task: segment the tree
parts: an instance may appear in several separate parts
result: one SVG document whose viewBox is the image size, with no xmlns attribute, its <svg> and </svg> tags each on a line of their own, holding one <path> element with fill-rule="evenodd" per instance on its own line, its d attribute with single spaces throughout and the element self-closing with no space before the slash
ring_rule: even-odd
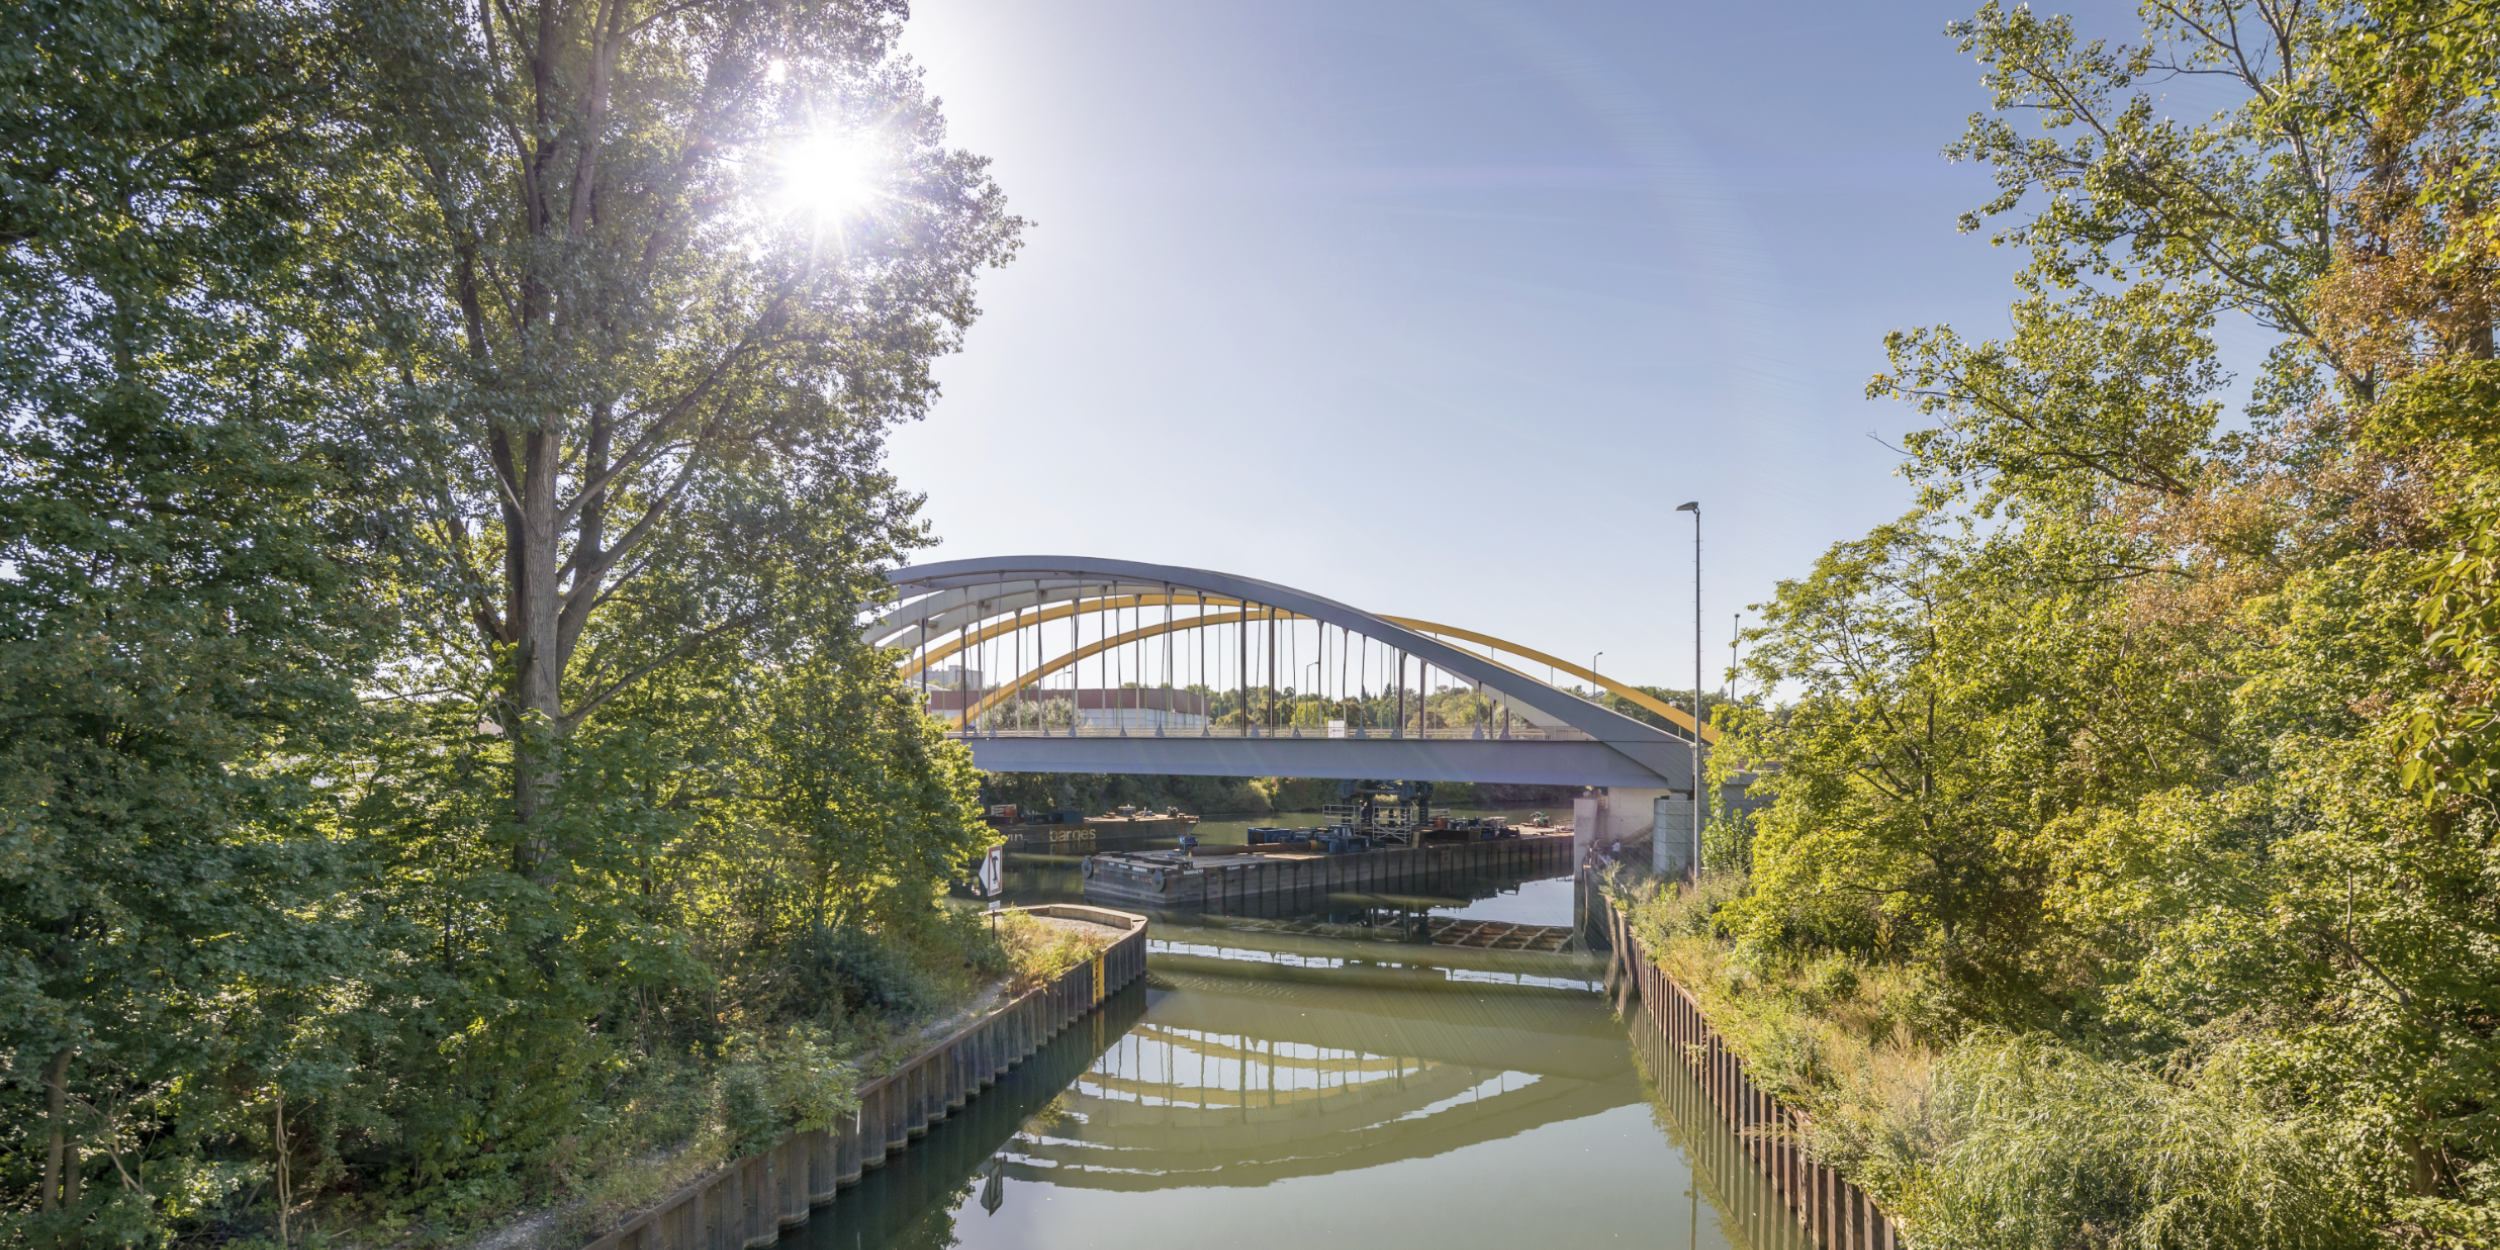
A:
<svg viewBox="0 0 2500 1250">
<path fill-rule="evenodd" d="M 2488 1240 L 2500 1199 L 2491 1073 L 2500 1068 L 2492 783 L 2491 647 L 2500 376 L 2490 370 L 2495 307 L 2489 91 L 2500 56 L 2495 5 L 2384 3 L 2313 6 L 2198 0 L 2147 5 L 2141 44 L 2080 41 L 2067 19 L 1991 5 L 1953 31 L 1982 63 L 2000 115 L 1976 117 L 1954 154 L 1993 166 L 2003 194 L 1965 220 L 2028 250 L 2008 339 L 1975 343 L 1941 326 L 1899 334 L 1871 393 L 1905 399 L 1936 422 L 1904 443 L 1920 509 L 1783 586 L 1753 647 L 1758 676 L 1799 691 L 1793 705 L 1744 719 L 1731 739 L 1780 797 L 1759 819 L 1754 890 L 1732 913 L 1763 949 L 1856 948 L 1928 964 L 1964 988 L 1950 1016 L 2058 1033 L 2068 1062 L 2138 1066 L 2112 1078 L 2183 1112 L 2232 1089 L 2249 1131 L 2330 1160 L 2337 1209 L 2419 1242 Z M 2211 330 L 2234 313 L 2279 336 L 2235 421 Z M 2058 1235 L 2164 1237 L 2164 1212 L 2129 1199 Z M 2188 117 L 2155 89 L 2191 78 L 2231 92 L 2210 118 Z M 1988 1112 L 2038 1125 L 2066 1113 L 2037 1102 Z M 2012 1120 L 1975 1129 L 1965 1144 L 2022 1137 Z M 2033 1213 L 2056 1210 L 2055 1195 L 1996 1194 Z M 2266 1237 L 2212 1224 L 2197 1239 Z"/>
<path fill-rule="evenodd" d="M 973 157 L 944 150 L 936 107 L 890 50 L 900 5 L 766 2 L 455 5 L 419 0 L 155 0 L 137 5 L 38 3 L 0 17 L 0 304 L 9 314 L 0 377 L 0 839 L 0 1181 L 33 1235 L 134 1241 L 267 1214 L 283 1238 L 294 1203 L 346 1174 L 380 1202 L 456 1221 L 493 1213 L 620 1100 L 703 1070 L 749 1021 L 724 1021 L 715 992 L 746 954 L 704 945 L 724 904 L 770 918 L 792 849 L 839 849 L 812 884 L 869 902 L 862 924 L 928 928 L 941 872 L 977 840 L 965 753 L 936 739 L 853 628 L 898 552 L 921 540 L 912 500 L 879 467 L 881 433 L 933 395 L 927 368 L 972 317 L 971 276 L 1010 254 L 1019 227 Z M 828 135 L 870 154 L 806 203 L 781 194 L 823 165 Z"/>
<path fill-rule="evenodd" d="M 370 380 L 327 333 L 298 275 L 322 246 L 319 187 L 352 185 L 357 170 L 314 121 L 340 60 L 317 14 L 236 0 L 97 5 L 72 1 L 15 6 L 0 21 L 0 342 L 0 797 L 0 1025 L 14 1126 L 37 1148 L 8 1150 L 0 1185 L 31 1198 L 37 1236 L 94 1222 L 134 1240 L 150 1218 L 146 1163 L 177 1120 L 199 1133 L 282 1081 L 283 1021 L 217 1012 L 228 997 L 315 991 L 354 975 L 362 960 L 329 902 L 342 864 L 323 830 L 316 763 L 358 731 L 357 689 L 388 630 L 363 575 L 388 531 L 388 511 L 373 508 L 377 440 L 340 428 L 336 399 Z M 107 1195 L 81 1189 L 99 1157 L 119 1181 Z M 179 1156 L 153 1175 L 158 1187 L 181 1184 Z M 198 1075 L 221 1067 L 236 1081 L 204 1084 Z"/>
<path fill-rule="evenodd" d="M 360 8 L 380 79 L 364 117 L 376 149 L 402 169 L 385 228 L 406 250 L 360 312 L 387 336 L 398 371 L 397 418 L 425 432 L 427 562 L 416 575 L 469 627 L 498 677 L 501 725 L 512 735 L 515 856 L 544 878 L 564 853 L 542 829 L 567 737 L 638 682 L 768 622 L 796 578 L 839 576 L 859 559 L 838 537 L 904 538 L 911 506 L 873 466 L 883 428 L 921 412 L 935 392 L 928 368 L 973 318 L 972 277 L 1011 254 L 1020 227 L 976 157 L 945 149 L 937 107 L 890 49 L 905 10 L 893 0 L 565 0 L 472 6 L 434 2 Z M 828 506 L 858 515 L 861 525 L 833 534 L 814 520 Z"/>
<path fill-rule="evenodd" d="M 2196 675 L 2169 668 L 2165 650 L 2111 618 L 2112 591 L 2095 574 L 2102 551 L 2038 530 L 2012 536 L 1974 536 L 1916 517 L 1830 551 L 1807 579 L 1784 583 L 1757 630 L 1747 667 L 1764 686 L 1796 692 L 1785 708 L 1730 716 L 1723 767 L 1760 766 L 1771 806 L 1755 816 L 1755 893 L 1737 907 L 1737 929 L 1766 944 L 1798 943 L 1923 959 L 1971 991 L 1969 1006 L 1978 1015 L 2030 1020 L 2073 981 L 2043 906 L 2060 844 L 2100 804 L 2189 777 L 2206 756 L 2197 739 L 2212 730 Z"/>
</svg>

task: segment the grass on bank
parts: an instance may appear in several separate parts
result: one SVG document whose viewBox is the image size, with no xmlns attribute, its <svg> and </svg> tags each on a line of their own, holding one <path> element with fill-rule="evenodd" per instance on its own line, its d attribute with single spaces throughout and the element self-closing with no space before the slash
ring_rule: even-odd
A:
<svg viewBox="0 0 2500 1250">
<path fill-rule="evenodd" d="M 1609 886 L 1649 957 L 1688 991 L 1760 1083 L 1811 1117 L 1803 1146 L 1853 1178 L 1896 1218 L 1917 1250 L 2063 1250 L 2274 1247 L 2319 1248 L 2388 1245 L 2363 1203 L 2357 1143 L 2337 1139 L 2259 1078 L 2248 1055 L 2227 1043 L 2153 1066 L 2099 1055 L 2077 1039 L 1975 1026 L 1952 1009 L 1953 993 L 1910 965 L 1869 962 L 1848 954 L 1758 950 L 1739 945 L 1720 925 L 1720 912 L 1748 888 L 1741 874 L 1722 874 L 1687 889 L 1624 878 Z"/>
<path fill-rule="evenodd" d="M 1108 928 L 1074 921 L 1062 921 L 1011 911 L 993 914 L 992 931 L 1008 953 L 1013 967 L 1007 993 L 1014 995 L 1035 988 L 1087 962 L 1110 945 L 1119 936 Z"/>
</svg>

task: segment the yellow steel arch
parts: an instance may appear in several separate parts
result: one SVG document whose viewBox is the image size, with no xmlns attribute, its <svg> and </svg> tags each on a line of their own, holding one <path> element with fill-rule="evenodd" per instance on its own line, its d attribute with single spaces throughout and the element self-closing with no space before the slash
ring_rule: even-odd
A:
<svg viewBox="0 0 2500 1250">
<path fill-rule="evenodd" d="M 1689 713 L 1644 692 L 1552 655 L 1482 633 L 1418 619 L 1384 615 L 1379 619 L 1421 633 L 1442 635 L 1500 649 L 1504 652 L 1547 665 L 1593 683 L 1667 719 L 1689 733 L 1697 732 L 1704 743 L 1716 744 L 1719 732 L 1710 725 L 1697 725 Z"/>
<path fill-rule="evenodd" d="M 1026 686 L 1104 650 L 1161 635 L 1165 627 L 1159 624 L 1129 631 L 1095 641 L 1070 654 L 1056 658 L 1017 677 L 1014 681 L 984 697 L 965 714 L 966 718 L 976 720 Z M 1265 621 L 1303 619 L 1296 614 L 1271 608 L 1229 613 L 1209 613 L 1173 623 L 1172 632 L 1244 621 Z"/>
<path fill-rule="evenodd" d="M 897 666 L 905 679 L 916 676 L 925 665 L 934 665 L 967 649 L 1008 633 L 1084 613 L 1169 604 L 1176 606 L 1202 603 L 1218 606 L 1239 606 L 1239 600 L 1221 596 L 1140 594 L 1099 597 L 1046 608 L 1016 619 L 1012 614 L 976 632 L 958 634 L 955 638 L 929 649 L 925 656 L 906 656 Z"/>
<path fill-rule="evenodd" d="M 1696 724 L 1689 713 L 1644 691 L 1542 651 L 1476 631 L 1414 618 L 1382 615 L 1377 619 L 1417 632 L 1469 641 L 1571 674 L 1658 715 L 1689 733 L 1697 732 L 1704 743 L 1715 744 L 1720 736 L 1714 726 Z M 1028 686 L 1102 651 L 1163 635 L 1168 626 L 1158 623 L 1098 640 L 1017 676 L 1012 682 L 986 695 L 965 715 L 975 720 Z M 1198 596 L 1136 594 L 1104 597 L 1053 607 L 1034 614 L 1023 622 L 1026 627 L 1086 612 L 1129 607 L 1202 602 Z M 1281 609 L 1268 608 L 1230 613 L 1205 613 L 1169 622 L 1171 633 L 1243 621 L 1301 620 L 1309 618 Z M 932 664 L 1018 627 L 1011 619 L 930 650 L 925 662 Z M 907 658 L 901 666 L 906 677 L 917 673 L 923 660 Z M 1208 605 L 1237 605 L 1240 600 L 1212 595 L 1202 599 Z M 1534 681 L 1534 676 L 1511 665 L 1501 665 Z"/>
</svg>

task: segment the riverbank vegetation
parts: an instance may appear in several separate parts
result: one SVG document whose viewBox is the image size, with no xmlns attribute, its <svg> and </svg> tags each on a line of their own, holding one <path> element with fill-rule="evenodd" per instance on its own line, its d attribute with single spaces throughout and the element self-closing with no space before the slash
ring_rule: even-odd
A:
<svg viewBox="0 0 2500 1250">
<path fill-rule="evenodd" d="M 1694 893 L 1650 898 L 1638 922 L 1765 1073 L 1818 1115 L 1817 1143 L 1880 1195 L 1922 1247 L 2489 1245 L 2500 1235 L 2500 846 L 2492 680 L 2500 615 L 2500 380 L 2492 349 L 2499 263 L 2490 85 L 2500 62 L 2500 11 L 2487 4 L 2347 5 L 2150 4 L 2137 42 L 2089 41 L 2065 17 L 1991 4 L 1954 29 L 1995 96 L 1952 153 L 1994 171 L 2002 192 L 1965 222 L 2028 254 L 2006 337 L 1980 341 L 1942 326 L 1898 332 L 1871 393 L 1905 401 L 1933 422 L 1901 445 L 1919 505 L 1784 584 L 1748 640 L 1747 678 L 1779 703 L 1723 712 L 1718 771 L 1754 770 L 1772 805 L 1710 841 L 1711 876 Z M 2189 81 L 2229 98 L 2184 117 L 2176 90 Z"/>
<path fill-rule="evenodd" d="M 903 9 L 880 0 L 718 5 L 50 0 L 0 15 L 0 306 L 0 1007 L 0 1240 L 31 1245 L 442 1241 L 662 1155 L 736 1150 L 837 1112 L 876 1057 L 1014 963 L 980 924 L 937 905 L 941 885 L 983 844 L 972 770 L 853 627 L 884 590 L 879 570 L 926 540 L 908 496 L 879 467 L 883 431 L 927 406 L 932 360 L 958 343 L 979 271 L 1008 258 L 1019 228 L 977 157 L 947 148 L 937 107 L 891 50 Z"/>
<path fill-rule="evenodd" d="M 1007 912 L 992 918 L 992 931 L 1010 962 L 1014 974 L 1007 989 L 1015 993 L 1043 985 L 1097 956 L 1115 940 L 1106 928 L 1079 922 L 1059 921 L 1018 912 Z"/>
</svg>

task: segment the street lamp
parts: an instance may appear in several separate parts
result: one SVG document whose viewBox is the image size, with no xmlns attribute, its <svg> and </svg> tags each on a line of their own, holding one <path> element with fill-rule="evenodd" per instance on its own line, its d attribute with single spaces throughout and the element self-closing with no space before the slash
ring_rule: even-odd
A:
<svg viewBox="0 0 2500 1250">
<path fill-rule="evenodd" d="M 1704 785 L 1702 773 L 1702 615 L 1701 592 L 1701 519 L 1698 501 L 1690 501 L 1678 506 L 1676 511 L 1693 513 L 1694 522 L 1695 555 L 1694 582 L 1695 635 L 1694 639 L 1693 726 L 1690 751 L 1692 799 L 1690 874 L 1697 885 L 1700 876 L 1704 799 Z"/>
<path fill-rule="evenodd" d="M 1592 685 L 1590 698 L 1594 701 L 1599 698 L 1596 676 L 1598 669 L 1598 661 L 1604 654 L 1603 650 L 1593 653 L 1590 669 Z"/>
</svg>

